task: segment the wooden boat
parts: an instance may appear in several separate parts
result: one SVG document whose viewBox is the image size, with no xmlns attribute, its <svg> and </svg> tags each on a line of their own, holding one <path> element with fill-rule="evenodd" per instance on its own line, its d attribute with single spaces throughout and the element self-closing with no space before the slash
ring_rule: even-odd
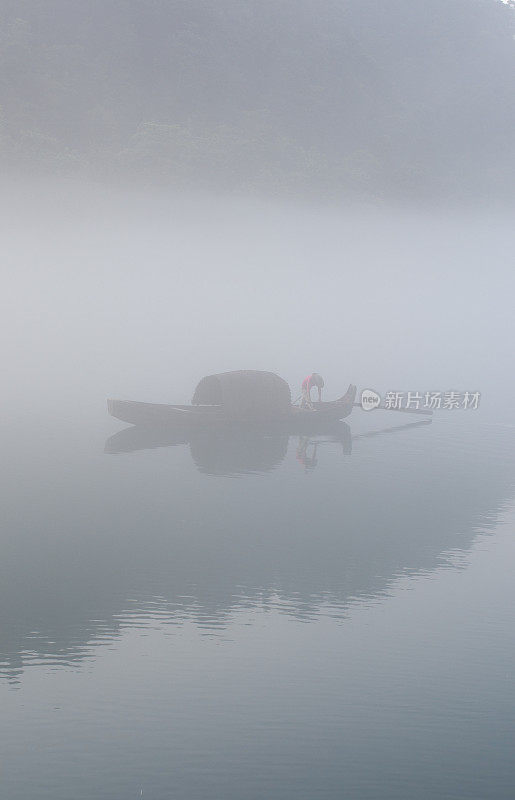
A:
<svg viewBox="0 0 515 800">
<path fill-rule="evenodd" d="M 313 409 L 304 409 L 292 404 L 289 386 L 283 379 L 273 373 L 253 371 L 239 371 L 210 376 L 202 379 L 196 388 L 191 405 L 179 405 L 159 404 L 113 399 L 108 399 L 108 412 L 116 418 L 137 426 L 166 426 L 183 425 L 189 428 L 215 427 L 229 423 L 288 423 L 300 430 L 322 423 L 335 422 L 350 415 L 355 401 L 356 387 L 351 384 L 345 394 L 334 402 L 313 402 Z"/>
</svg>

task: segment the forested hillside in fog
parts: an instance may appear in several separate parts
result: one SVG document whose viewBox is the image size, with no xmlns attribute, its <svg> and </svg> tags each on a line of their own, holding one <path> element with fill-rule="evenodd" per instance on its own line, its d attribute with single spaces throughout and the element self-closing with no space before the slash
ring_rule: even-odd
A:
<svg viewBox="0 0 515 800">
<path fill-rule="evenodd" d="M 515 53 L 513 8 L 493 0 L 103 0 L 2 0 L 0 8 L 0 143 L 4 170 L 80 174 L 176 185 L 197 185 L 320 194 L 388 197 L 509 195 L 515 164 Z"/>
</svg>

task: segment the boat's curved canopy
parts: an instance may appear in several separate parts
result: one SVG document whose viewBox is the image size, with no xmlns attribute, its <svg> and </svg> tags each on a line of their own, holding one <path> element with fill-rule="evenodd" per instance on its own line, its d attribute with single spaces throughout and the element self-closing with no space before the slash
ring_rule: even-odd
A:
<svg viewBox="0 0 515 800">
<path fill-rule="evenodd" d="M 197 385 L 192 401 L 193 405 L 219 405 L 223 407 L 225 417 L 229 419 L 264 418 L 276 418 L 291 413 L 291 393 L 288 384 L 277 375 L 271 372 L 262 371 L 242 370 L 206 376 Z"/>
</svg>

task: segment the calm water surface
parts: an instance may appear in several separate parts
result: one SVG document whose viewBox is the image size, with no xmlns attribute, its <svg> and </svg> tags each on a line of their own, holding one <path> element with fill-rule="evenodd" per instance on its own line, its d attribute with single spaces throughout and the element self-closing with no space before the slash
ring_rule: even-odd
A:
<svg viewBox="0 0 515 800">
<path fill-rule="evenodd" d="M 405 416 L 356 414 L 350 424 L 310 439 L 244 431 L 225 436 L 161 437 L 105 422 L 101 409 L 80 427 L 73 418 L 27 427 L 20 419 L 4 440 L 7 459 L 0 592 L 1 796 L 13 800 L 117 799 L 296 798 L 512 798 L 515 774 L 512 749 L 515 721 L 513 610 L 515 427 L 491 424 L 482 416 L 448 413 L 428 424 L 404 426 Z"/>
</svg>

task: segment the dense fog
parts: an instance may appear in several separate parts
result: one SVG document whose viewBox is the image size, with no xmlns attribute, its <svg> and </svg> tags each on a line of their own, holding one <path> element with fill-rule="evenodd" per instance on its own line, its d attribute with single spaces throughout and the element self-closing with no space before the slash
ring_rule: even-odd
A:
<svg viewBox="0 0 515 800">
<path fill-rule="evenodd" d="M 450 208 L 417 210 L 369 205 L 327 206 L 206 194 L 107 190 L 104 186 L 61 182 L 13 185 L 2 201 L 4 264 L 7 270 L 4 317 L 4 379 L 11 414 L 44 413 L 79 418 L 88 406 L 103 404 L 107 396 L 163 402 L 189 402 L 197 380 L 206 373 L 242 368 L 275 370 L 289 381 L 294 397 L 304 375 L 316 369 L 326 378 L 326 398 L 339 396 L 350 382 L 382 390 L 481 390 L 488 401 L 506 409 L 505 391 L 512 384 L 513 302 L 513 230 L 511 217 L 500 208 L 480 212 Z"/>
<path fill-rule="evenodd" d="M 0 6 L 0 164 L 3 170 L 91 176 L 153 185 L 203 186 L 327 198 L 441 199 L 448 196 L 471 203 L 481 198 L 511 197 L 515 164 L 515 105 L 513 89 L 515 61 L 513 4 L 489 0 L 285 0 L 113 0 L 86 3 L 81 0 L 7 0 Z"/>
<path fill-rule="evenodd" d="M 514 316 L 515 0 L 0 0 L 0 230 L 2 277 L 2 524 L 0 532 L 0 683 L 2 714 L 0 796 L 15 800 L 117 800 L 130 797 L 241 800 L 241 796 L 282 800 L 461 797 L 506 800 L 514 784 L 513 498 L 515 493 L 515 427 L 512 420 Z M 361 392 L 480 392 L 479 410 L 380 409 L 369 414 L 356 407 Z M 201 377 L 236 370 L 272 371 L 287 380 L 295 401 L 307 375 L 302 406 L 293 410 L 285 382 L 267 374 L 215 376 L 196 409 L 166 406 L 189 403 Z M 319 388 L 322 375 L 326 404 L 309 401 L 311 378 Z"/>
<path fill-rule="evenodd" d="M 511 374 L 514 138 L 513 68 L 515 64 L 513 7 L 493 0 L 397 0 L 393 3 L 333 2 L 140 2 L 28 2 L 5 2 L 0 12 L 0 116 L 3 247 L 7 392 L 10 410 L 77 415 L 109 395 L 170 402 L 188 401 L 198 378 L 207 373 L 240 368 L 272 369 L 288 379 L 295 397 L 302 377 L 315 369 L 326 378 L 326 397 L 339 396 L 350 382 L 382 390 L 480 390 L 498 398 Z"/>
</svg>

